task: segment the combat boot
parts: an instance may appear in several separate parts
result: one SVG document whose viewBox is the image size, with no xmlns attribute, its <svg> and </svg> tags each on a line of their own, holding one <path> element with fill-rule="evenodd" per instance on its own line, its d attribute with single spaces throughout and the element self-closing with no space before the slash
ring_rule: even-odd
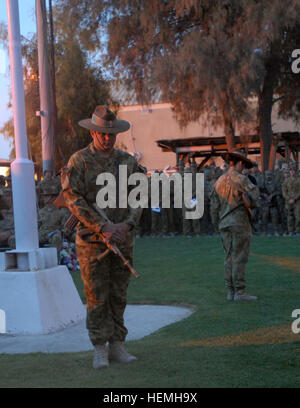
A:
<svg viewBox="0 0 300 408">
<path fill-rule="evenodd" d="M 253 296 L 248 294 L 243 291 L 239 291 L 235 293 L 234 297 L 234 301 L 254 301 L 258 299 L 257 296 Z"/>
<path fill-rule="evenodd" d="M 109 360 L 116 361 L 122 363 L 130 363 L 136 361 L 137 359 L 136 357 L 128 353 L 128 352 L 125 348 L 122 342 L 111 342 L 109 346 Z"/>
<path fill-rule="evenodd" d="M 95 349 L 93 363 L 93 368 L 96 369 L 108 368 L 109 364 L 108 357 L 108 351 L 106 346 L 104 345 L 97 345 L 99 346 L 95 346 Z"/>
<path fill-rule="evenodd" d="M 232 301 L 234 300 L 234 296 L 235 294 L 233 289 L 229 289 L 227 290 L 227 294 L 226 298 L 228 301 Z"/>
</svg>

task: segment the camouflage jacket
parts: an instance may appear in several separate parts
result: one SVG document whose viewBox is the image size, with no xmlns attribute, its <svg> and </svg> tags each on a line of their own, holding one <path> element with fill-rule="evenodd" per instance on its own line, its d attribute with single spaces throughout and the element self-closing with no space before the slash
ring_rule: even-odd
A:
<svg viewBox="0 0 300 408">
<path fill-rule="evenodd" d="M 8 210 L 2 210 L 2 214 L 3 218 L 0 222 L 0 231 L 11 231 L 11 233 L 14 233 L 14 217 L 13 210 L 12 208 Z"/>
<path fill-rule="evenodd" d="M 287 203 L 290 199 L 296 200 L 295 201 L 299 199 L 300 197 L 300 177 L 291 178 L 291 177 L 285 180 L 282 186 L 282 194 Z"/>
<path fill-rule="evenodd" d="M 9 208 L 9 207 L 4 197 L 2 190 L 0 188 L 0 210 L 5 210 Z"/>
<path fill-rule="evenodd" d="M 49 187 L 56 188 L 58 192 L 61 190 L 61 185 L 59 180 L 56 176 L 55 178 L 48 179 L 44 179 L 39 182 L 36 187 L 36 191 L 38 199 L 41 200 L 42 198 L 42 196 Z"/>
<path fill-rule="evenodd" d="M 260 190 L 261 194 L 265 194 L 272 197 L 271 198 L 270 200 L 266 200 L 266 198 L 264 203 L 268 205 L 272 204 L 276 204 L 276 202 L 275 197 L 280 195 L 281 193 L 281 189 L 279 185 L 275 180 L 275 178 L 272 178 L 272 179 L 268 181 L 266 178 L 264 181 L 264 183 L 262 187 L 260 187 Z"/>
<path fill-rule="evenodd" d="M 88 242 L 99 242 L 99 237 L 97 237 L 103 226 L 108 222 L 92 207 L 96 202 L 96 197 L 101 187 L 95 183 L 99 174 L 104 173 L 109 173 L 115 176 L 116 182 L 116 208 L 106 208 L 105 212 L 110 221 L 114 223 L 126 223 L 132 227 L 128 237 L 129 240 L 133 238 L 133 233 L 142 212 L 142 208 L 131 208 L 128 204 L 126 208 L 118 208 L 119 176 L 119 165 L 127 165 L 127 177 L 131 174 L 136 172 L 145 173 L 145 169 L 139 165 L 134 157 L 123 151 L 115 149 L 109 158 L 104 158 L 92 144 L 72 155 L 66 168 L 62 169 L 61 178 L 64 198 L 69 209 L 80 221 L 77 228 L 77 238 L 76 242 L 80 244 L 81 241 Z M 81 234 L 82 230 L 86 228 L 90 230 L 90 234 Z M 128 193 L 134 187 L 128 186 Z"/>
<path fill-rule="evenodd" d="M 211 197 L 211 206 L 210 208 L 212 221 L 214 225 L 218 225 L 219 230 L 232 226 L 245 227 L 249 227 L 250 223 L 249 220 L 248 211 L 245 206 L 242 197 L 242 193 L 240 189 L 247 193 L 251 200 L 253 207 L 257 206 L 257 202 L 259 195 L 259 191 L 258 187 L 251 183 L 248 177 L 239 173 L 233 168 L 229 168 L 229 170 L 216 181 Z M 230 178 L 234 182 L 235 186 L 229 183 Z"/>
<path fill-rule="evenodd" d="M 52 206 L 44 206 L 39 212 L 38 224 L 39 226 L 39 232 L 50 233 L 56 230 L 62 230 L 65 219 L 65 212 Z"/>
<path fill-rule="evenodd" d="M 264 176 L 259 172 L 255 173 L 257 174 L 251 173 L 251 175 L 256 178 L 257 185 L 259 188 L 263 188 L 264 182 Z"/>
</svg>

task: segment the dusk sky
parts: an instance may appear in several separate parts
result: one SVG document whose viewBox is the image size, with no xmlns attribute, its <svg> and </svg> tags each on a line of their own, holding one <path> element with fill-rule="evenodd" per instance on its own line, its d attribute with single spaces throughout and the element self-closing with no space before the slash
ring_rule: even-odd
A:
<svg viewBox="0 0 300 408">
<path fill-rule="evenodd" d="M 9 98 L 9 92 L 11 80 L 9 68 L 9 58 L 7 53 L 5 51 L 5 61 L 6 71 L 3 75 L 2 71 L 0 74 L 0 87 L 1 91 L 0 106 L 0 128 L 4 122 L 12 116 L 12 109 L 8 109 L 7 105 Z M 20 26 L 22 35 L 27 37 L 29 33 L 32 33 L 36 31 L 35 8 L 35 0 L 19 0 Z M 10 151 L 9 142 L 5 141 L 2 134 L 0 134 L 0 159 L 8 159 Z M 7 24 L 7 19 L 6 0 L 0 0 L 0 21 Z M 2 58 L 3 56 L 3 47 L 1 43 L 0 47 L 1 53 Z"/>
</svg>

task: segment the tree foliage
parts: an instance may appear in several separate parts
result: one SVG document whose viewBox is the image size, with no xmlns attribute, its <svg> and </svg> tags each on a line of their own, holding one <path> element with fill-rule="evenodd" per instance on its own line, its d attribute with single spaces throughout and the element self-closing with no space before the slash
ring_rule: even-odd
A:
<svg viewBox="0 0 300 408">
<path fill-rule="evenodd" d="M 251 118 L 249 99 L 252 95 L 258 97 L 258 107 L 257 116 L 262 155 L 262 166 L 265 170 L 268 166 L 272 140 L 272 128 L 271 117 L 274 93 L 280 100 L 280 114 L 295 118 L 295 105 L 299 104 L 293 95 L 284 91 L 285 86 L 292 90 L 297 78 L 285 74 L 291 50 L 291 44 L 296 42 L 299 37 L 295 28 L 300 16 L 300 0 L 293 0 L 287 3 L 279 0 L 248 1 L 216 1 L 180 0 L 158 1 L 114 0 L 115 10 L 108 24 L 109 39 L 108 48 L 109 61 L 114 65 L 118 73 L 130 83 L 134 82 L 136 91 L 143 102 L 151 99 L 151 92 L 159 88 L 164 98 L 172 103 L 176 114 L 181 124 L 185 125 L 216 107 L 219 114 L 215 118 L 215 125 L 222 120 L 229 150 L 234 147 L 235 125 Z"/>
<path fill-rule="evenodd" d="M 58 23 L 55 38 L 56 92 L 58 116 L 56 143 L 59 153 L 56 158 L 56 166 L 57 170 L 66 163 L 73 152 L 86 146 L 91 140 L 89 133 L 78 125 L 78 120 L 90 117 L 96 105 L 110 102 L 108 82 L 104 78 L 101 68 L 95 66 L 89 57 L 89 53 L 81 45 L 78 37 L 72 35 L 72 31 L 69 27 L 64 34 L 59 29 Z M 38 74 L 38 65 L 37 42 L 35 34 L 30 40 L 23 40 L 22 50 L 24 63 L 24 79 L 27 131 L 31 155 L 40 168 L 42 167 L 40 118 L 35 115 L 40 108 Z M 13 123 L 11 119 L 5 123 L 0 131 L 8 138 L 13 138 Z M 63 15 L 59 15 L 59 19 L 63 19 Z"/>
<path fill-rule="evenodd" d="M 92 54 L 94 62 L 106 50 L 106 74 L 119 79 L 130 90 L 134 89 L 139 102 L 145 104 L 150 103 L 154 95 L 161 94 L 161 99 L 171 103 L 177 120 L 183 126 L 202 117 L 209 116 L 211 125 L 223 125 L 229 151 L 234 148 L 234 137 L 237 126 L 255 119 L 260 137 L 263 169 L 268 167 L 272 138 L 271 112 L 275 101 L 279 102 L 279 113 L 285 117 L 299 119 L 299 97 L 293 91 L 299 82 L 299 76 L 291 75 L 289 67 L 292 47 L 298 48 L 300 7 L 300 0 L 285 2 L 278 0 L 104 0 L 56 0 L 54 9 L 56 38 L 57 80 L 60 132 L 63 144 L 80 133 L 75 124 L 75 118 L 82 117 L 97 103 L 108 98 L 101 71 L 90 63 Z M 257 112 L 253 112 L 253 96 L 258 100 Z M 78 147 L 73 140 L 72 147 Z"/>
</svg>

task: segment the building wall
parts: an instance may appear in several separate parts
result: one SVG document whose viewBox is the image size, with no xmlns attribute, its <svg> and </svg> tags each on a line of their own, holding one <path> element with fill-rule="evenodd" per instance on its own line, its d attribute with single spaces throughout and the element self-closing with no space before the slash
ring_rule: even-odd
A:
<svg viewBox="0 0 300 408">
<path fill-rule="evenodd" d="M 130 153 L 138 152 L 140 156 L 139 162 L 149 170 L 153 170 L 157 169 L 162 170 L 168 165 L 173 166 L 176 164 L 176 157 L 175 153 L 164 152 L 157 146 L 156 141 L 163 139 L 172 139 L 196 137 L 220 136 L 224 135 L 223 128 L 212 129 L 205 118 L 190 124 L 184 129 L 180 129 L 178 124 L 171 109 L 171 104 L 167 103 L 157 103 L 145 108 L 141 105 L 122 106 L 119 110 L 118 117 L 131 122 L 131 127 L 128 131 L 118 135 L 117 147 Z M 292 121 L 288 122 L 277 118 L 276 104 L 273 110 L 273 128 L 274 132 L 287 131 L 300 131 Z M 215 162 L 221 165 L 222 158 Z"/>
</svg>

